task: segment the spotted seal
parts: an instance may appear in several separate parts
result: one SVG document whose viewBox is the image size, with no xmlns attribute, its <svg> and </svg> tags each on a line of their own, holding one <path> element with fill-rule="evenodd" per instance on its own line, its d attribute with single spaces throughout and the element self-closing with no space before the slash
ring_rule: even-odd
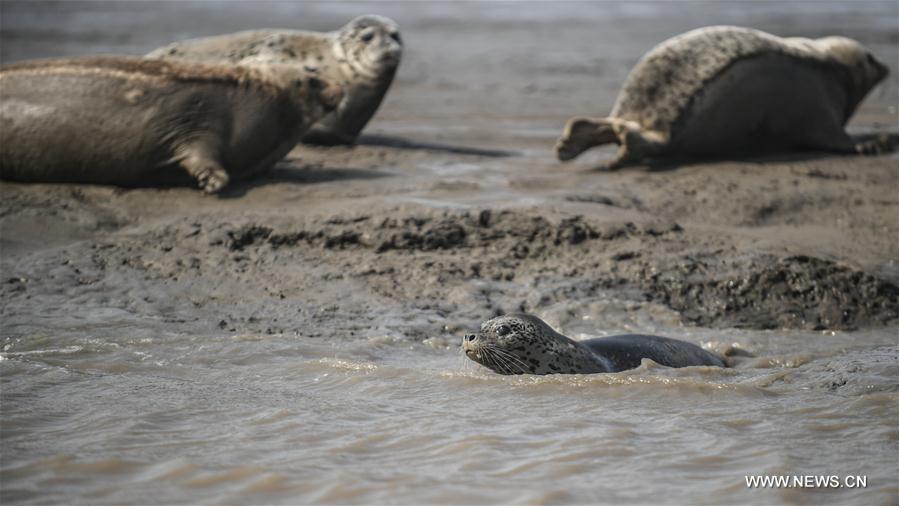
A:
<svg viewBox="0 0 899 506">
<path fill-rule="evenodd" d="M 188 40 L 167 45 L 147 54 L 147 58 L 182 59 L 212 62 L 245 63 L 276 63 L 291 64 L 319 73 L 322 78 L 338 83 L 343 87 L 344 97 L 336 111 L 327 115 L 312 127 L 302 139 L 304 143 L 332 145 L 337 144 L 352 144 L 379 107 L 394 77 L 402 56 L 402 41 L 397 24 L 384 16 L 365 15 L 354 19 L 338 30 L 325 33 L 279 29 L 260 29 Z"/>
<path fill-rule="evenodd" d="M 691 343 L 664 337 L 641 335 L 620 335 L 577 341 L 560 334 L 538 317 L 526 314 L 510 314 L 491 319 L 481 325 L 480 333 L 465 335 L 462 346 L 467 357 L 501 374 L 511 375 L 520 374 L 584 374 L 617 372 L 638 367 L 643 359 L 647 358 L 668 367 L 707 366 L 728 367 L 722 358 Z"/>
<path fill-rule="evenodd" d="M 572 160 L 590 147 L 611 143 L 620 145 L 618 155 L 606 168 L 615 168 L 647 158 L 673 155 L 710 156 L 802 149 L 844 153 L 869 153 L 881 150 L 880 142 L 856 144 L 843 127 L 867 93 L 888 74 L 888 69 L 860 44 L 852 39 L 836 36 L 817 39 L 782 38 L 754 29 L 729 26 L 712 26 L 691 31 L 665 41 L 644 55 L 629 74 L 609 116 L 605 118 L 574 117 L 568 121 L 555 149 L 558 160 Z"/>
<path fill-rule="evenodd" d="M 325 82 L 295 66 L 271 65 L 260 68 L 237 66 L 216 66 L 145 59 L 137 57 L 104 56 L 98 57 L 31 61 L 0 67 L 0 178 L 19 181 L 73 182 L 111 184 L 140 184 L 169 169 L 179 167 L 195 178 L 204 191 L 213 193 L 222 189 L 230 179 L 248 177 L 270 168 L 288 153 L 311 124 L 336 106 L 341 97 L 339 86 Z"/>
</svg>

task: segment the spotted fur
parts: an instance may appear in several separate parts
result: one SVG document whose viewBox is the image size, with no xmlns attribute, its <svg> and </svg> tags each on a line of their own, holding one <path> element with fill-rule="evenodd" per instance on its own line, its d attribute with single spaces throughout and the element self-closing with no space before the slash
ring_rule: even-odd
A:
<svg viewBox="0 0 899 506">
<path fill-rule="evenodd" d="M 693 344 L 673 339 L 655 336 L 635 335 L 612 336 L 584 341 L 575 341 L 557 332 L 536 316 L 525 314 L 509 314 L 483 322 L 479 333 L 466 335 L 463 339 L 463 350 L 470 359 L 500 374 L 534 374 L 538 375 L 557 374 L 589 374 L 621 371 L 638 367 L 643 359 L 647 358 L 669 367 L 682 367 L 702 365 L 727 367 L 722 358 Z"/>
<path fill-rule="evenodd" d="M 606 361 L 575 341 L 554 331 L 550 326 L 535 316 L 524 314 L 511 314 L 492 319 L 482 324 L 479 334 L 467 336 L 463 341 L 463 348 L 469 358 L 501 374 L 583 374 L 609 372 L 613 369 Z"/>
</svg>

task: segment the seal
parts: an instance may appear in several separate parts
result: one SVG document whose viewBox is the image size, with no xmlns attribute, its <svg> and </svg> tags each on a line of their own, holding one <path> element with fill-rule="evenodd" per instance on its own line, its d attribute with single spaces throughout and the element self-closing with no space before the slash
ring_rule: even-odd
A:
<svg viewBox="0 0 899 506">
<path fill-rule="evenodd" d="M 67 182 L 132 185 L 146 183 L 154 176 L 179 167 L 195 179 L 206 193 L 219 192 L 231 179 L 249 177 L 269 169 L 288 153 L 311 124 L 336 107 L 341 97 L 340 88 L 291 65 L 268 65 L 262 68 L 239 66 L 215 66 L 144 59 L 137 57 L 104 56 L 96 57 L 31 61 L 0 67 L 0 178 L 18 181 Z"/>
<path fill-rule="evenodd" d="M 836 36 L 817 39 L 782 38 L 754 29 L 729 26 L 714 26 L 693 30 L 665 41 L 643 56 L 629 74 L 609 116 L 604 118 L 575 117 L 570 119 L 555 147 L 558 160 L 572 160 L 590 147 L 611 143 L 620 145 L 617 156 L 606 168 L 613 169 L 651 157 L 678 156 L 714 156 L 803 149 L 840 153 L 877 153 L 884 148 L 879 141 L 856 144 L 843 128 L 866 94 L 888 74 L 888 69 L 860 44 L 852 39 Z"/>
<path fill-rule="evenodd" d="M 354 19 L 338 30 L 324 33 L 297 30 L 269 29 L 253 30 L 177 42 L 157 49 L 147 54 L 147 58 L 178 59 L 224 63 L 277 63 L 290 64 L 318 73 L 324 79 L 338 83 L 343 87 L 344 97 L 335 112 L 327 115 L 312 127 L 302 139 L 303 143 L 328 145 L 352 144 L 377 110 L 393 80 L 401 58 L 402 42 L 397 24 L 388 18 L 375 15 L 364 15 Z"/>
<path fill-rule="evenodd" d="M 647 358 L 668 367 L 709 366 L 728 367 L 722 358 L 691 343 L 664 337 L 644 335 L 620 335 L 577 341 L 560 334 L 538 317 L 526 314 L 510 314 L 491 319 L 481 325 L 480 333 L 465 335 L 462 344 L 463 350 L 468 357 L 500 374 L 512 375 L 523 374 L 545 375 L 550 374 L 584 374 L 618 372 L 638 367 L 643 359 Z"/>
</svg>

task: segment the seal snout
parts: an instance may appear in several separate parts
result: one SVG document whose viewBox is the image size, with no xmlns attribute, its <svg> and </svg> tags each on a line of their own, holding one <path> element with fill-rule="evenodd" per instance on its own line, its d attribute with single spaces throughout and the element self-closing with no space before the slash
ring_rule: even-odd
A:
<svg viewBox="0 0 899 506">
<path fill-rule="evenodd" d="M 468 356 L 472 356 L 477 355 L 477 343 L 476 345 L 477 338 L 477 334 L 467 334 L 463 337 L 462 346 L 463 350 Z"/>
<path fill-rule="evenodd" d="M 379 57 L 377 61 L 382 64 L 389 65 L 393 65 L 397 64 L 400 60 L 401 51 L 396 50 L 394 51 L 389 51 L 384 53 Z"/>
</svg>

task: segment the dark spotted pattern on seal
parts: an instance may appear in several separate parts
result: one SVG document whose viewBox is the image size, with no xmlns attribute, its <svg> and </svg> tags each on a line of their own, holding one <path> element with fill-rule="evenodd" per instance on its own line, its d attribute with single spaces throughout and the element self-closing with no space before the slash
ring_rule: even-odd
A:
<svg viewBox="0 0 899 506">
<path fill-rule="evenodd" d="M 463 350 L 469 358 L 501 374 L 513 375 L 522 374 L 584 374 L 617 372 L 638 367 L 643 359 L 647 358 L 669 367 L 682 367 L 702 365 L 727 367 L 722 358 L 691 343 L 663 337 L 640 335 L 620 335 L 581 341 L 575 341 L 557 332 L 538 317 L 526 314 L 510 314 L 491 319 L 482 324 L 479 333 L 465 335 L 462 345 Z"/>
</svg>

